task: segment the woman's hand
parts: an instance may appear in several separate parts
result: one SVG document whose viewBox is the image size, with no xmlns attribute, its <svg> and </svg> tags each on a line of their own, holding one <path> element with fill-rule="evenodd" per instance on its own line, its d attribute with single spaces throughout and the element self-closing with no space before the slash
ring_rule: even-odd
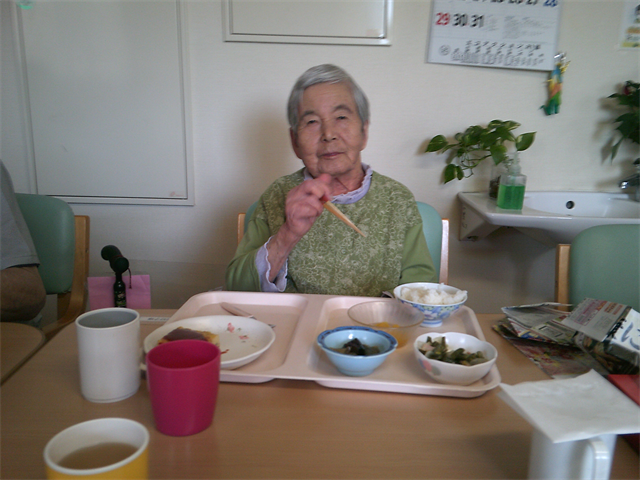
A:
<svg viewBox="0 0 640 480">
<path fill-rule="evenodd" d="M 316 220 L 323 213 L 323 204 L 331 199 L 329 186 L 332 180 L 331 176 L 327 174 L 322 174 L 318 178 L 304 182 L 290 191 L 285 202 L 285 214 L 286 216 L 285 225 L 291 235 L 299 240 L 307 233 Z"/>
<path fill-rule="evenodd" d="M 310 229 L 323 210 L 323 204 L 331 199 L 331 192 L 330 185 L 333 178 L 327 174 L 323 174 L 314 179 L 305 181 L 288 193 L 285 204 L 285 222 L 267 245 L 268 255 L 268 261 L 271 267 L 269 280 L 272 281 L 284 264 L 289 254 L 298 242 Z"/>
</svg>

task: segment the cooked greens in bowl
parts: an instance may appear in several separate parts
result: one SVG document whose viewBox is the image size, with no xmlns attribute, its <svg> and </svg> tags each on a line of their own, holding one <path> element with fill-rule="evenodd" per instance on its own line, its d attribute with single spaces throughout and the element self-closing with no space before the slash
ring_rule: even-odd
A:
<svg viewBox="0 0 640 480">
<path fill-rule="evenodd" d="M 396 350 L 397 342 L 394 337 L 385 332 L 362 326 L 342 326 L 333 329 L 324 331 L 317 336 L 317 344 L 323 350 L 330 361 L 342 374 L 352 376 L 365 376 L 370 374 L 383 363 L 389 354 Z M 356 338 L 360 344 L 368 346 L 362 350 L 362 355 L 339 351 L 346 347 L 344 346 Z M 373 348 L 379 351 L 373 354 Z"/>
<path fill-rule="evenodd" d="M 440 383 L 460 385 L 469 385 L 479 380 L 489 373 L 497 358 L 497 351 L 494 346 L 489 343 L 471 335 L 456 332 L 438 333 L 432 332 L 418 336 L 414 343 L 414 354 L 420 366 L 430 378 Z"/>
</svg>

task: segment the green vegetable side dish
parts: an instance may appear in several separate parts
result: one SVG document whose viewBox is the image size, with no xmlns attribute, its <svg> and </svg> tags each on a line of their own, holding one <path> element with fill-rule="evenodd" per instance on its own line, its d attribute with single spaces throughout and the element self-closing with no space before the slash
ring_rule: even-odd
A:
<svg viewBox="0 0 640 480">
<path fill-rule="evenodd" d="M 419 347 L 419 351 L 424 354 L 427 358 L 460 365 L 471 366 L 487 362 L 488 360 L 481 351 L 473 353 L 468 352 L 462 348 L 451 351 L 447 345 L 445 336 L 433 341 L 431 337 L 427 337 L 427 341 Z"/>
<path fill-rule="evenodd" d="M 342 348 L 329 348 L 332 350 L 339 353 L 344 354 L 358 356 L 365 356 L 374 355 L 380 353 L 380 349 L 376 346 L 370 346 L 361 343 L 359 339 L 355 338 L 344 344 Z"/>
</svg>

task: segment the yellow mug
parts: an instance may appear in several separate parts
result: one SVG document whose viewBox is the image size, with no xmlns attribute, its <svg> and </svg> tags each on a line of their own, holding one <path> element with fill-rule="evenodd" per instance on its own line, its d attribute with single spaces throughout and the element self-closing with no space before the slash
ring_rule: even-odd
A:
<svg viewBox="0 0 640 480">
<path fill-rule="evenodd" d="M 149 432 L 143 425 L 132 420 L 121 418 L 103 418 L 79 423 L 64 430 L 53 437 L 46 445 L 44 455 L 48 479 L 148 479 L 148 454 Z"/>
</svg>

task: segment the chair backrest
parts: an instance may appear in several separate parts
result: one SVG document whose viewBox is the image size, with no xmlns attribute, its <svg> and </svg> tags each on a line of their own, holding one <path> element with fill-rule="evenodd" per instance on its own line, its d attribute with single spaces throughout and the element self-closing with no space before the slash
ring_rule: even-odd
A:
<svg viewBox="0 0 640 480">
<path fill-rule="evenodd" d="M 16 194 L 17 200 L 28 227 L 41 263 L 39 269 L 47 294 L 54 294 L 65 293 L 71 289 L 74 265 L 75 245 L 75 220 L 73 212 L 67 203 L 59 199 L 42 195 L 26 194 Z"/>
<path fill-rule="evenodd" d="M 435 269 L 438 274 L 438 281 L 442 283 L 448 283 L 448 255 L 449 233 L 449 223 L 448 219 L 442 219 L 436 210 L 431 206 L 422 202 L 417 202 L 418 209 L 422 218 L 423 224 L 423 230 L 427 241 L 427 245 L 433 261 Z M 257 202 L 251 205 L 246 213 L 241 213 L 238 215 L 237 236 L 238 244 L 242 238 L 251 216 L 257 205 Z"/>
<path fill-rule="evenodd" d="M 27 194 L 16 194 L 18 204 L 28 227 L 40 261 L 39 271 L 47 294 L 58 294 L 58 320 L 52 324 L 43 326 L 44 333 L 49 337 L 66 324 L 72 321 L 85 310 L 87 295 L 86 286 L 89 262 L 89 216 L 75 216 L 68 204 L 60 199 L 43 195 Z"/>
<path fill-rule="evenodd" d="M 443 283 L 448 283 L 448 251 L 449 229 L 449 223 L 448 219 L 442 219 L 440 215 L 431 205 L 421 202 L 417 202 L 419 212 L 422 218 L 423 226 L 423 230 L 436 272 L 438 273 L 438 282 Z"/>
<path fill-rule="evenodd" d="M 610 301 L 628 305 L 636 310 L 640 310 L 640 225 L 603 225 L 586 229 L 575 237 L 569 249 L 567 245 L 557 246 L 556 291 L 557 300 L 576 305 L 586 298 L 592 298 Z"/>
</svg>

